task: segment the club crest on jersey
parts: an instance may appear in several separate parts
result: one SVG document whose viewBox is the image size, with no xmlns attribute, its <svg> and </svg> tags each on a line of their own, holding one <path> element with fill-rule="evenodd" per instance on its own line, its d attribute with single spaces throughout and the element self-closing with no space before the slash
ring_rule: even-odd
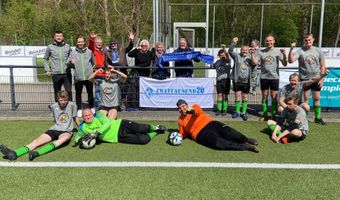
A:
<svg viewBox="0 0 340 200">
<path fill-rule="evenodd" d="M 105 87 L 104 89 L 104 93 L 107 94 L 113 93 L 112 92 L 113 89 L 109 87 Z"/>
<path fill-rule="evenodd" d="M 60 122 L 64 124 L 64 123 L 68 123 L 67 122 L 69 118 L 70 117 L 66 114 L 64 113 L 60 115 L 58 119 Z"/>
<path fill-rule="evenodd" d="M 268 65 L 270 64 L 273 64 L 275 61 L 274 57 L 270 56 L 267 56 L 266 58 L 265 56 L 264 63 Z"/>
<path fill-rule="evenodd" d="M 310 55 L 305 58 L 305 63 L 310 64 L 308 65 L 315 64 L 317 63 L 317 60 L 314 56 Z"/>
</svg>

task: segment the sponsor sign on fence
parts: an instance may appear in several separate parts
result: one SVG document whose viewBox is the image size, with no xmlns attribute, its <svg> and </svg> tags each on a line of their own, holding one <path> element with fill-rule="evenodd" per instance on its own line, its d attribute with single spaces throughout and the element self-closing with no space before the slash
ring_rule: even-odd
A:
<svg viewBox="0 0 340 200">
<path fill-rule="evenodd" d="M 140 107 L 165 108 L 176 108 L 176 103 L 178 99 L 184 99 L 190 104 L 196 103 L 200 104 L 202 108 L 213 108 L 214 100 L 214 78 L 172 78 L 164 80 L 158 80 L 149 78 L 141 77 L 140 80 Z"/>
</svg>

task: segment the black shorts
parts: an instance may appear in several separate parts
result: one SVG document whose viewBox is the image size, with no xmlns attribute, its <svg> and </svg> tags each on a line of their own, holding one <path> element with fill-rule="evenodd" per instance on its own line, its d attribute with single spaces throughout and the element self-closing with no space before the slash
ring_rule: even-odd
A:
<svg viewBox="0 0 340 200">
<path fill-rule="evenodd" d="M 306 86 L 304 87 L 304 91 L 310 91 L 308 90 L 317 91 L 321 91 L 321 88 L 318 84 L 318 82 L 314 82 L 314 83 L 308 86 Z M 308 79 L 301 79 L 301 81 L 306 81 L 310 79 Z"/>
<path fill-rule="evenodd" d="M 261 78 L 260 83 L 261 90 L 267 90 L 269 89 L 273 91 L 278 91 L 279 89 L 279 79 L 262 79 Z"/>
<path fill-rule="evenodd" d="M 44 133 L 50 136 L 52 140 L 57 140 L 61 134 L 66 133 L 70 133 L 68 134 L 72 135 L 72 133 L 65 131 L 50 130 L 49 130 Z"/>
<path fill-rule="evenodd" d="M 250 89 L 250 85 L 251 84 L 247 83 L 233 82 L 233 90 L 234 92 L 238 92 L 240 91 L 245 94 L 248 94 Z"/>
<path fill-rule="evenodd" d="M 118 110 L 118 106 L 110 107 L 100 106 L 99 110 L 103 110 L 108 111 L 112 109 Z"/>
<path fill-rule="evenodd" d="M 216 87 L 217 93 L 229 94 L 230 92 L 230 79 L 228 78 L 226 79 L 218 80 L 216 83 Z"/>
</svg>

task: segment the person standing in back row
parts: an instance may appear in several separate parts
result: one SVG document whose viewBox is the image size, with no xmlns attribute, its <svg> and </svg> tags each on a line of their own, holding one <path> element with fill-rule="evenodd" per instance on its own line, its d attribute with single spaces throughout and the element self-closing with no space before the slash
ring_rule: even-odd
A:
<svg viewBox="0 0 340 200">
<path fill-rule="evenodd" d="M 53 43 L 47 46 L 43 60 L 44 60 L 44 68 L 46 76 L 52 76 L 53 87 L 54 91 L 55 102 L 58 102 L 57 94 L 61 89 L 64 85 L 65 90 L 69 93 L 69 100 L 72 101 L 72 76 L 70 68 L 67 67 L 66 63 L 68 59 L 71 52 L 71 48 L 69 44 L 66 44 L 64 40 L 64 36 L 62 31 L 56 31 L 54 34 L 54 39 Z"/>
<path fill-rule="evenodd" d="M 174 66 L 176 67 L 175 71 L 176 75 L 176 77 L 192 77 L 194 67 L 193 63 L 191 59 L 187 59 L 189 60 L 184 60 L 176 61 L 174 62 Z M 188 46 L 188 43 L 186 39 L 185 38 L 181 38 L 179 41 L 179 46 L 173 53 L 189 52 L 193 52 L 194 50 Z M 191 67 L 186 69 L 181 69 L 178 67 Z M 200 60 L 196 59 L 192 59 L 196 62 L 200 62 Z"/>
<path fill-rule="evenodd" d="M 266 48 L 259 51 L 257 56 L 254 49 L 251 51 L 252 57 L 252 61 L 253 65 L 261 64 L 261 73 L 260 78 L 261 76 L 260 84 L 262 95 L 262 106 L 263 114 L 259 120 L 268 120 L 268 98 L 270 88 L 271 102 L 271 116 L 274 120 L 276 116 L 277 106 L 277 95 L 279 88 L 279 62 L 281 62 L 283 66 L 287 66 L 287 57 L 284 49 L 278 49 L 274 47 L 275 39 L 273 35 L 268 35 L 266 38 Z"/>
<path fill-rule="evenodd" d="M 247 110 L 248 100 L 248 96 L 250 88 L 250 84 L 253 73 L 257 73 L 253 70 L 256 66 L 252 65 L 251 58 L 249 54 L 249 47 L 247 44 L 243 44 L 239 53 L 233 51 L 238 41 L 237 37 L 233 38 L 233 39 L 229 49 L 229 55 L 234 59 L 234 64 L 233 71 L 231 75 L 233 82 L 233 86 L 235 94 L 235 111 L 232 115 L 232 118 L 236 118 L 240 116 L 244 121 L 248 121 Z M 242 101 L 242 113 L 241 110 L 241 99 Z"/>
<path fill-rule="evenodd" d="M 88 99 L 88 103 L 92 110 L 94 108 L 93 85 L 93 83 L 88 80 L 89 76 L 92 74 L 93 68 L 95 65 L 95 60 L 92 51 L 85 46 L 86 41 L 84 35 L 79 35 L 77 38 L 77 44 L 75 50 L 72 51 L 70 56 L 68 62 L 67 62 L 69 66 L 74 68 L 74 77 L 75 85 L 74 83 L 76 94 L 76 103 L 78 111 L 77 113 L 77 117 L 81 118 L 82 114 L 82 94 L 83 89 L 84 85 L 86 88 Z"/>
<path fill-rule="evenodd" d="M 101 73 L 99 73 L 96 75 L 96 79 L 104 79 L 105 75 L 104 70 L 106 66 L 106 57 L 108 54 L 107 48 L 103 46 L 103 41 L 101 37 L 94 33 L 90 33 L 90 37 L 89 41 L 88 48 L 93 52 L 96 63 L 95 68 L 94 66 L 94 71 L 100 68 L 103 69 Z M 95 105 L 96 109 L 99 109 L 101 105 L 100 90 L 99 86 L 97 85 L 95 85 Z M 107 66 L 113 68 L 111 67 L 113 66 L 109 65 Z"/>
<path fill-rule="evenodd" d="M 217 101 L 217 110 L 215 114 L 218 116 L 219 115 L 225 116 L 227 114 L 228 106 L 228 96 L 230 92 L 230 74 L 231 68 L 229 55 L 226 51 L 225 49 L 220 49 L 218 53 L 219 60 L 218 60 L 213 64 L 213 68 L 216 69 L 216 81 Z"/>
<path fill-rule="evenodd" d="M 317 75 L 326 74 L 325 60 L 323 52 L 319 49 L 313 46 L 314 40 L 314 36 L 310 33 L 304 36 L 304 46 L 298 50 L 294 53 L 293 51 L 296 46 L 295 42 L 291 44 L 291 48 L 289 52 L 289 63 L 293 63 L 294 61 L 298 60 L 299 66 L 299 73 L 301 81 L 304 81 L 312 78 Z M 313 104 L 315 115 L 314 122 L 322 125 L 326 125 L 325 121 L 321 117 L 321 113 L 320 92 L 323 85 L 323 78 L 317 82 L 309 86 L 304 88 L 304 101 L 307 105 L 309 100 L 310 94 L 310 90 L 312 90 L 313 100 Z"/>
</svg>

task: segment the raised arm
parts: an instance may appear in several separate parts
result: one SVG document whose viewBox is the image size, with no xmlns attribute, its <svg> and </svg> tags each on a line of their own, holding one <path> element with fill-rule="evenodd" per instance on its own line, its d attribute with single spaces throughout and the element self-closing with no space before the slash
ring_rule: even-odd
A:
<svg viewBox="0 0 340 200">
<path fill-rule="evenodd" d="M 129 44 L 125 49 L 125 53 L 127 53 L 131 51 L 133 47 L 134 43 L 135 34 L 131 31 L 130 31 L 128 35 L 129 39 Z"/>
<path fill-rule="evenodd" d="M 280 60 L 283 66 L 287 66 L 287 59 L 286 52 L 284 48 L 281 48 L 280 51 L 282 55 L 282 58 Z"/>
<path fill-rule="evenodd" d="M 102 73 L 104 70 L 101 68 L 98 69 L 89 76 L 88 80 L 92 82 L 93 82 L 95 78 L 98 73 Z"/>
<path fill-rule="evenodd" d="M 236 45 L 238 41 L 238 37 L 234 37 L 232 40 L 232 41 L 229 47 L 228 52 L 233 59 L 234 59 L 234 61 L 237 56 L 237 52 L 234 51 Z"/>
<path fill-rule="evenodd" d="M 288 62 L 291 63 L 295 62 L 297 58 L 295 58 L 294 53 L 294 51 L 293 53 L 295 46 L 296 48 L 296 43 L 294 42 L 292 43 L 291 44 L 291 45 L 288 57 Z"/>
</svg>

